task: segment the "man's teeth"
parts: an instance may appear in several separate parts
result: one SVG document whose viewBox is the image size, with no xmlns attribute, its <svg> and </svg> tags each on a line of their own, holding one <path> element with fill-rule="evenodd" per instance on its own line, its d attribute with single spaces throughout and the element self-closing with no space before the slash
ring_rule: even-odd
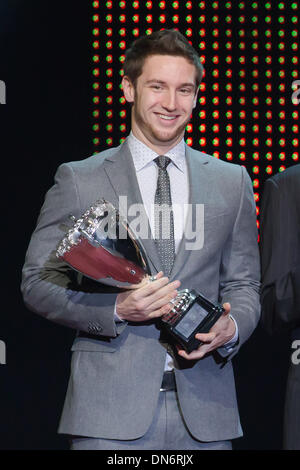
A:
<svg viewBox="0 0 300 470">
<path fill-rule="evenodd" d="M 159 113 L 159 117 L 163 119 L 170 120 L 172 120 L 176 118 L 176 116 L 168 116 L 160 114 Z"/>
</svg>

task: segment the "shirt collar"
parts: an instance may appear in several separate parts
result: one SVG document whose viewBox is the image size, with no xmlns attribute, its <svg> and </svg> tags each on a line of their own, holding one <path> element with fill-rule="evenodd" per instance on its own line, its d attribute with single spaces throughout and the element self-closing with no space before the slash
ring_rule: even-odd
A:
<svg viewBox="0 0 300 470">
<path fill-rule="evenodd" d="M 131 131 L 127 139 L 127 141 L 133 160 L 136 171 L 139 171 L 155 159 L 159 155 L 145 144 L 135 137 Z M 185 164 L 185 144 L 183 138 L 177 145 L 168 151 L 165 155 L 169 157 L 180 171 L 185 172 L 186 165 Z"/>
</svg>

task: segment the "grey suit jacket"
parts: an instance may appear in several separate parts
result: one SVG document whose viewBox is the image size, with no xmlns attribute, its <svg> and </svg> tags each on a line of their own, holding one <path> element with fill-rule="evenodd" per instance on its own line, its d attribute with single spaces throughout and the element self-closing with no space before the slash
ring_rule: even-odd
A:
<svg viewBox="0 0 300 470">
<path fill-rule="evenodd" d="M 50 320 L 75 329 L 78 333 L 72 348 L 71 374 L 59 429 L 60 433 L 115 439 L 135 439 L 145 434 L 151 423 L 157 403 L 166 358 L 166 344 L 155 322 L 115 324 L 113 315 L 117 292 L 109 291 L 98 284 L 76 276 L 69 267 L 55 258 L 55 250 L 64 233 L 70 213 L 77 217 L 102 196 L 118 207 L 119 196 L 128 195 L 128 205 L 142 202 L 131 155 L 125 141 L 120 147 L 108 150 L 84 160 L 61 165 L 57 172 L 54 185 L 48 192 L 29 246 L 23 271 L 22 291 L 27 306 Z M 180 245 L 170 278 L 180 279 L 182 288 L 195 288 L 213 301 L 231 302 L 231 312 L 239 327 L 239 341 L 229 356 L 221 350 L 192 363 L 174 355 L 176 379 L 179 399 L 185 421 L 192 435 L 202 441 L 231 439 L 242 435 L 237 406 L 231 358 L 252 333 L 259 319 L 259 262 L 254 198 L 250 178 L 243 167 L 224 162 L 187 147 L 186 152 L 190 182 L 190 203 L 204 205 L 204 244 L 200 250 L 187 250 L 184 236 Z M 145 239 L 143 242 L 153 274 L 162 269 L 153 239 Z"/>
</svg>

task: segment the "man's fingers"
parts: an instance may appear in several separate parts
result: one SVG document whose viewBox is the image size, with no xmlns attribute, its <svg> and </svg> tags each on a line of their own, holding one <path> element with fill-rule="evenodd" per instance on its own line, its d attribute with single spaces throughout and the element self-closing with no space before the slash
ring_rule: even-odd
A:
<svg viewBox="0 0 300 470">
<path fill-rule="evenodd" d="M 146 297 L 152 294 L 169 283 L 169 279 L 166 277 L 163 277 L 151 282 L 148 281 L 145 285 L 136 291 L 136 298 L 138 299 Z"/>
<path fill-rule="evenodd" d="M 201 358 L 205 355 L 207 351 L 204 349 L 199 349 L 195 350 L 190 353 L 188 353 L 184 350 L 179 347 L 177 349 L 178 354 L 185 359 L 190 360 L 196 360 Z"/>
<path fill-rule="evenodd" d="M 172 304 L 169 304 L 170 301 L 174 299 L 177 295 L 177 291 L 175 290 L 173 290 L 166 295 L 160 298 L 156 301 L 152 303 L 151 302 L 151 307 L 153 310 L 157 310 L 164 306 L 168 305 L 168 311 L 170 311 L 173 306 Z"/>
<path fill-rule="evenodd" d="M 194 337 L 204 343 L 210 343 L 216 338 L 216 334 L 214 332 L 211 332 L 207 333 L 197 333 Z"/>
<path fill-rule="evenodd" d="M 223 308 L 225 309 L 225 314 L 229 314 L 231 310 L 231 306 L 229 302 L 227 302 L 223 304 Z"/>
<path fill-rule="evenodd" d="M 165 303 L 169 302 L 172 298 L 176 297 L 177 293 L 176 289 L 180 286 L 180 281 L 175 281 L 169 284 L 168 283 L 168 278 L 163 278 L 160 280 L 156 281 L 150 284 L 158 283 L 154 289 L 151 285 L 151 289 L 149 293 L 148 287 L 144 291 L 144 288 L 137 292 L 136 293 L 136 300 L 143 304 L 143 308 L 147 309 L 150 306 L 152 310 L 152 305 L 159 301 L 161 307 L 161 299 L 166 299 Z M 164 279 L 167 279 L 167 283 L 165 285 Z M 160 281 L 162 281 L 162 285 L 161 286 Z"/>
</svg>

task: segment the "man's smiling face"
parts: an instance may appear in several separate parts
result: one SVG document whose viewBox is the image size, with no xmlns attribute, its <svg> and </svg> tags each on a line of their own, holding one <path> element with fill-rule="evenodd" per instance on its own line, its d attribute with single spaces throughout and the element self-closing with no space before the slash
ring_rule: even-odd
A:
<svg viewBox="0 0 300 470">
<path fill-rule="evenodd" d="M 196 104 L 197 96 L 195 66 L 181 56 L 153 55 L 145 59 L 142 73 L 137 80 L 135 88 L 128 77 L 124 77 L 122 82 L 124 94 L 127 101 L 133 103 L 131 124 L 133 134 L 151 148 L 159 153 L 164 153 L 177 144 L 183 137 L 187 123 L 189 122 L 192 111 Z"/>
</svg>

